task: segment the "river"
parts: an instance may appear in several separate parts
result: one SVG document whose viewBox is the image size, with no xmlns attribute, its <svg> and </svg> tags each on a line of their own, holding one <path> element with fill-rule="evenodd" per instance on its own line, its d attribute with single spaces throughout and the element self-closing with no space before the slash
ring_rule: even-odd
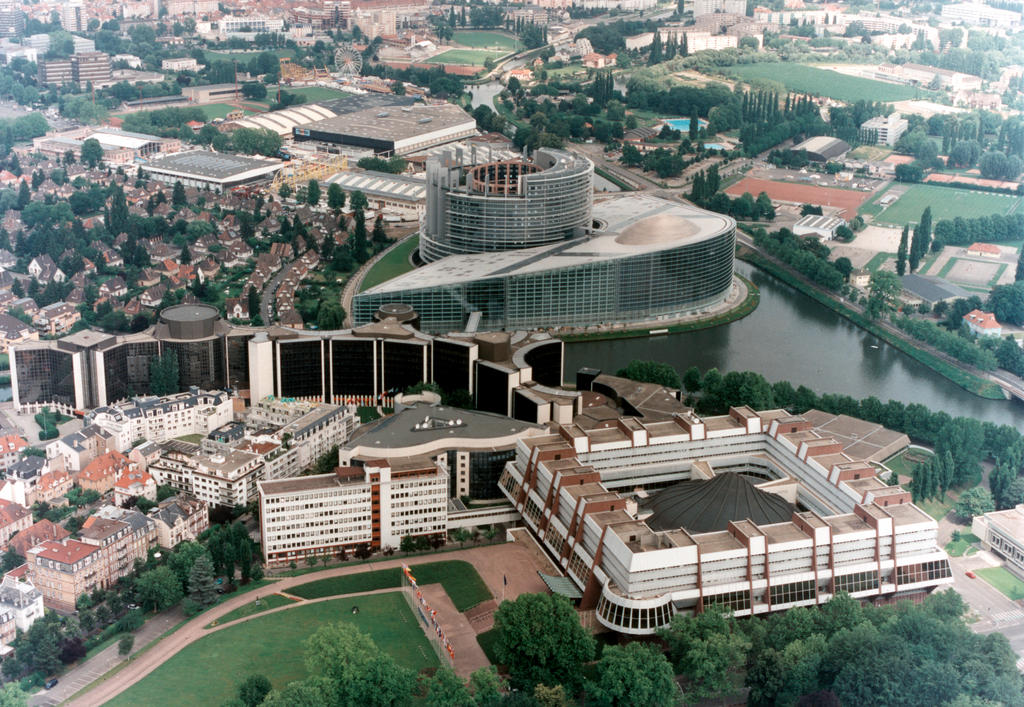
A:
<svg viewBox="0 0 1024 707">
<path fill-rule="evenodd" d="M 670 363 L 681 373 L 694 364 L 703 371 L 715 366 L 723 372 L 749 370 L 758 371 L 770 381 L 789 380 L 795 387 L 802 384 L 820 393 L 840 393 L 862 398 L 874 395 L 883 401 L 897 399 L 907 403 L 920 403 L 932 409 L 1024 428 L 1024 404 L 1014 401 L 992 401 L 975 396 L 813 300 L 771 276 L 739 260 L 735 269 L 760 287 L 761 301 L 754 313 L 737 322 L 695 332 L 657 337 L 575 343 L 566 346 L 565 377 L 571 382 L 580 366 L 593 366 L 611 374 L 636 358 Z"/>
</svg>

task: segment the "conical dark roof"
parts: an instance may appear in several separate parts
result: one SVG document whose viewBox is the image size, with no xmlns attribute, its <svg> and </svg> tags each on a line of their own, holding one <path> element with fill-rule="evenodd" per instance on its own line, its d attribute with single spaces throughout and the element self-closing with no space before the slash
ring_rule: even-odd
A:
<svg viewBox="0 0 1024 707">
<path fill-rule="evenodd" d="M 666 530 L 683 528 L 692 533 L 710 532 L 726 530 L 729 522 L 748 519 L 758 524 L 772 524 L 790 520 L 795 507 L 780 496 L 760 490 L 754 486 L 754 482 L 737 473 L 721 473 L 708 480 L 695 480 L 683 481 L 657 492 L 644 503 L 644 507 L 654 512 L 645 522 L 654 530 Z"/>
</svg>

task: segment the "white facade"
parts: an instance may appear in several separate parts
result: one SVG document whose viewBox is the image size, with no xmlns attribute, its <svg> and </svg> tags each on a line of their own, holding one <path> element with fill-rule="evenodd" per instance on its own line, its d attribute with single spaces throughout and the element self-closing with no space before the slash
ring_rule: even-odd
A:
<svg viewBox="0 0 1024 707">
<path fill-rule="evenodd" d="M 135 442 L 142 439 L 157 443 L 187 435 L 198 434 L 205 436 L 233 419 L 233 402 L 226 393 L 210 391 L 195 391 L 159 397 L 138 397 L 122 403 L 96 408 L 87 415 L 86 424 L 93 424 L 109 433 L 116 441 L 116 450 L 124 452 L 132 448 Z"/>
<path fill-rule="evenodd" d="M 0 585 L 0 611 L 8 611 L 12 613 L 18 630 L 23 632 L 27 631 L 35 620 L 42 617 L 44 613 L 43 595 L 32 583 L 27 577 L 21 580 L 12 576 L 5 575 Z"/>
<path fill-rule="evenodd" d="M 159 485 L 169 485 L 178 490 L 183 491 L 210 505 L 229 506 L 244 505 L 254 498 L 257 492 L 256 483 L 262 476 L 264 468 L 258 454 L 234 450 L 224 453 L 205 453 L 196 445 L 179 441 L 171 441 L 161 444 L 161 457 L 149 465 L 148 471 Z"/>
<path fill-rule="evenodd" d="M 903 118 L 900 113 L 895 112 L 887 116 L 877 116 L 866 121 L 860 126 L 861 133 L 865 136 L 873 132 L 875 136 L 875 144 L 893 146 L 908 129 L 908 120 Z"/>
<path fill-rule="evenodd" d="M 727 416 L 708 418 L 677 414 L 672 421 L 647 423 L 631 418 L 619 420 L 617 427 L 585 431 L 573 426 L 560 427 L 549 437 L 519 441 L 517 459 L 506 466 L 500 488 L 522 513 L 525 524 L 556 558 L 583 594 L 584 608 L 596 608 L 596 620 L 610 629 L 629 634 L 653 634 L 677 613 L 693 614 L 720 603 L 742 616 L 822 603 L 841 590 L 856 598 L 911 596 L 953 582 L 946 553 L 937 544 L 937 522 L 910 503 L 909 493 L 878 481 L 873 466 L 842 454 L 842 444 L 814 433 L 808 420 L 779 411 L 757 413 L 747 408 L 733 408 Z M 692 534 L 683 529 L 654 531 L 638 516 L 633 492 L 646 485 L 701 477 L 694 468 L 712 473 L 743 473 L 797 483 L 796 498 L 809 511 L 793 513 L 791 521 L 759 526 L 748 520 L 729 521 L 726 530 Z"/>
<path fill-rule="evenodd" d="M 971 532 L 979 538 L 984 548 L 995 552 L 1006 561 L 1006 566 L 1019 576 L 1024 576 L 1024 505 L 1019 505 L 1012 509 L 987 513 L 973 519 Z"/>
<path fill-rule="evenodd" d="M 962 23 L 971 27 L 998 27 L 1010 29 L 1020 27 L 1022 18 L 1021 13 L 997 8 L 981 3 L 962 3 L 958 4 L 942 5 L 941 17 L 951 22 Z"/>
<path fill-rule="evenodd" d="M 246 15 L 238 17 L 233 16 L 221 18 L 218 22 L 219 33 L 223 36 L 240 33 L 267 33 L 282 32 L 285 20 L 261 15 Z"/>
<path fill-rule="evenodd" d="M 172 71 L 199 71 L 199 65 L 196 59 L 189 57 L 165 59 L 161 61 L 161 69 Z"/>
</svg>

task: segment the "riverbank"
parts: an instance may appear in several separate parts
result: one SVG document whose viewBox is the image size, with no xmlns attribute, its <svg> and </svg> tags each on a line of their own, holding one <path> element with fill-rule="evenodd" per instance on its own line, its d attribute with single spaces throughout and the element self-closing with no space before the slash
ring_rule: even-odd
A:
<svg viewBox="0 0 1024 707">
<path fill-rule="evenodd" d="M 713 316 L 664 326 L 665 327 L 653 326 L 649 323 L 633 328 L 619 330 L 557 335 L 565 342 L 570 343 L 636 338 L 644 338 L 654 335 L 662 335 L 691 332 L 719 326 L 740 320 L 755 311 L 760 301 L 760 294 L 758 289 L 750 280 L 736 273 L 735 277 L 741 280 L 746 289 L 746 295 L 742 302 L 726 311 Z"/>
<path fill-rule="evenodd" d="M 881 325 L 824 293 L 803 280 L 793 275 L 790 271 L 747 247 L 742 247 L 738 254 L 739 258 L 761 269 L 845 318 L 854 324 L 875 336 L 971 393 L 980 397 L 992 400 L 1002 400 L 1006 397 L 1001 387 L 956 365 L 944 360 L 930 352 L 919 348 Z"/>
</svg>

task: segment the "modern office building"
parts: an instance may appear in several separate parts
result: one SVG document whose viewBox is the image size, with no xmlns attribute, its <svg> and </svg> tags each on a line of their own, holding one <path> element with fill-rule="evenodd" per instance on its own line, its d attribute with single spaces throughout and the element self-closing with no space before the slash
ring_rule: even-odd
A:
<svg viewBox="0 0 1024 707">
<path fill-rule="evenodd" d="M 627 417 L 587 430 L 575 425 L 558 425 L 551 435 L 518 440 L 516 459 L 508 463 L 499 483 L 502 491 L 523 515 L 524 523 L 565 570 L 572 586 L 564 592 L 580 599 L 582 609 L 596 610 L 596 620 L 607 628 L 627 634 L 652 635 L 676 614 L 690 615 L 721 605 L 743 616 L 823 603 L 840 591 L 868 601 L 890 601 L 920 595 L 952 582 L 948 558 L 937 542 L 937 522 L 911 503 L 909 492 L 876 479 L 875 467 L 843 452 L 844 443 L 816 432 L 810 420 L 780 410 L 756 412 L 743 406 L 730 409 L 729 415 L 701 418 L 686 412 L 655 423 Z"/>
<path fill-rule="evenodd" d="M 445 457 L 441 455 L 436 460 L 423 456 L 386 460 L 370 460 L 360 467 L 340 467 L 331 474 L 259 482 L 261 538 L 265 562 L 269 565 L 293 562 L 309 557 L 331 556 L 363 546 L 379 549 L 384 547 L 399 548 L 402 538 L 409 536 L 443 537 L 447 531 L 448 490 L 449 486 Z"/>
<path fill-rule="evenodd" d="M 876 116 L 862 123 L 860 127 L 860 138 L 863 142 L 893 146 L 908 129 L 908 120 L 902 117 L 900 113 L 895 112 L 885 116 Z"/>
<path fill-rule="evenodd" d="M 434 459 L 445 458 L 449 476 L 449 496 L 453 498 L 468 496 L 475 499 L 502 498 L 497 483 L 506 462 L 514 458 L 516 440 L 546 434 L 545 427 L 510 419 L 506 416 L 448 407 L 415 406 L 360 427 L 349 441 L 339 449 L 339 465 L 344 466 L 363 466 L 373 460 L 425 456 Z"/>
<path fill-rule="evenodd" d="M 88 14 L 82 0 L 68 0 L 62 5 L 61 22 L 63 29 L 69 32 L 83 32 L 87 30 L 88 22 Z"/>
<path fill-rule="evenodd" d="M 393 303 L 409 304 L 419 313 L 422 329 L 432 332 L 472 329 L 480 331 L 592 326 L 664 321 L 707 310 L 724 302 L 732 290 L 736 223 L 729 217 L 651 195 L 629 195 L 602 201 L 589 208 L 589 195 L 577 194 L 579 200 L 563 206 L 563 212 L 576 214 L 568 221 L 560 221 L 554 212 L 548 218 L 559 227 L 553 230 L 528 229 L 498 242 L 494 252 L 450 255 L 355 295 L 352 313 L 357 324 L 369 323 L 380 306 Z M 429 185 L 423 254 L 426 260 L 449 251 L 435 247 L 467 249 L 486 247 L 492 230 L 482 228 L 464 238 L 462 228 L 449 229 L 429 195 Z M 530 248 L 526 238 L 559 238 L 556 242 Z M 481 226 L 467 206 L 465 222 Z M 521 249 L 499 250 L 514 245 L 516 238 L 524 241 Z M 566 233 L 571 221 L 580 232 L 574 236 Z M 560 185 L 575 194 L 578 183 Z M 449 233 L 447 240 L 436 238 L 438 232 Z M 501 217 L 493 215 L 499 235 Z"/>
<path fill-rule="evenodd" d="M 1011 509 L 986 513 L 973 519 L 971 532 L 980 539 L 982 547 L 994 552 L 1005 560 L 1006 567 L 1019 576 L 1024 577 L 1024 505 L 1019 505 Z"/>
<path fill-rule="evenodd" d="M 20 37 L 24 35 L 26 26 L 26 15 L 20 8 L 20 3 L 9 0 L 0 4 L 0 36 L 7 37 Z"/>
<path fill-rule="evenodd" d="M 584 235 L 591 225 L 591 208 L 593 189 L 593 164 L 587 159 L 564 151 L 541 149 L 532 160 L 516 159 L 478 165 L 467 164 L 460 152 L 429 159 L 427 165 L 427 215 L 421 235 L 420 255 L 425 262 L 432 262 L 450 255 L 510 251 L 562 242 Z"/>
</svg>

